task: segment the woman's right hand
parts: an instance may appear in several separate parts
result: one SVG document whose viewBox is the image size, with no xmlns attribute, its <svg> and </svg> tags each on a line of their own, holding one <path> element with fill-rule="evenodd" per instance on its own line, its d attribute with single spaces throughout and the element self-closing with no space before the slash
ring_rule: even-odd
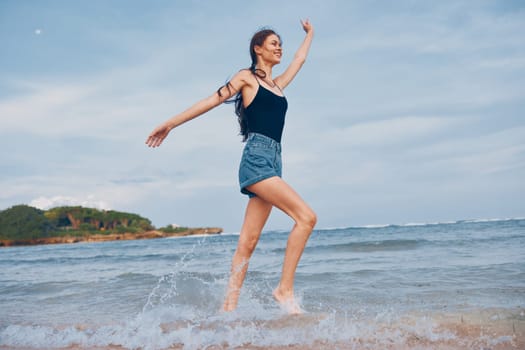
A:
<svg viewBox="0 0 525 350">
<path fill-rule="evenodd" d="M 305 21 L 301 20 L 301 24 L 303 28 L 303 30 L 307 33 L 313 31 L 313 27 L 308 18 L 304 20 Z"/>
<path fill-rule="evenodd" d="M 151 132 L 146 141 L 146 144 L 150 147 L 156 147 L 160 146 L 163 141 L 167 136 L 171 130 L 171 129 L 168 124 L 167 125 L 166 123 L 159 126 Z"/>
<path fill-rule="evenodd" d="M 247 70 L 242 70 L 233 77 L 228 84 L 231 88 L 226 88 L 227 84 L 221 88 L 223 93 L 222 97 L 216 92 L 211 95 L 210 96 L 199 101 L 183 112 L 172 117 L 154 129 L 148 137 L 145 143 L 150 147 L 154 148 L 160 146 L 171 130 L 190 120 L 195 118 L 207 112 L 222 103 L 227 99 L 231 97 L 236 93 L 241 90 L 244 85 L 246 85 L 247 76 L 252 77 L 251 73 Z"/>
</svg>

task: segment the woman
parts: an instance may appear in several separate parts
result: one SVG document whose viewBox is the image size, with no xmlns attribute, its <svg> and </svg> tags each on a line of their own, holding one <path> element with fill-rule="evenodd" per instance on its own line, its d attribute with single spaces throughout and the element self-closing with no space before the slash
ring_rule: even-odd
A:
<svg viewBox="0 0 525 350">
<path fill-rule="evenodd" d="M 281 148 L 280 144 L 287 104 L 283 91 L 293 79 L 305 62 L 313 37 L 314 30 L 309 20 L 300 21 L 306 35 L 293 60 L 283 73 L 272 79 L 272 68 L 281 61 L 282 50 L 280 38 L 274 31 L 267 29 L 257 32 L 250 42 L 251 67 L 240 71 L 225 85 L 212 95 L 198 102 L 185 111 L 171 118 L 156 128 L 149 136 L 146 143 L 149 147 L 158 147 L 172 129 L 200 115 L 225 102 L 235 102 L 235 110 L 241 126 L 241 132 L 246 142 L 239 170 L 239 179 L 242 193 L 247 194 L 249 198 L 237 248 L 232 260 L 231 273 L 223 307 L 224 312 L 236 309 L 240 292 L 248 267 L 248 263 L 272 208 L 277 207 L 291 217 L 296 222 L 288 238 L 280 283 L 273 292 L 274 299 L 290 313 L 301 313 L 300 307 L 296 301 L 293 288 L 296 268 L 307 241 L 316 223 L 316 214 L 303 200 L 281 177 Z"/>
</svg>

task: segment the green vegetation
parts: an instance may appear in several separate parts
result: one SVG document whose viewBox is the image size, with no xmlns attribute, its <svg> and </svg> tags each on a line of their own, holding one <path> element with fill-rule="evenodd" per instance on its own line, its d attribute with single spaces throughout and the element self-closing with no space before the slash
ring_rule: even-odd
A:
<svg viewBox="0 0 525 350">
<path fill-rule="evenodd" d="M 0 211 L 0 240 L 26 240 L 44 237 L 49 237 L 55 229 L 55 228 L 45 215 L 44 211 L 24 205 L 17 205 L 3 211 Z"/>
<path fill-rule="evenodd" d="M 170 225 L 168 226 L 157 229 L 162 232 L 171 234 L 172 233 L 178 233 L 187 231 L 190 229 L 187 227 L 175 227 Z"/>
<path fill-rule="evenodd" d="M 62 236 L 80 236 L 88 234 L 133 233 L 140 233 L 155 229 L 150 220 L 134 214 L 110 210 L 106 211 L 78 206 L 53 208 L 45 211 L 26 205 L 17 205 L 0 212 L 0 240 L 28 240 L 40 238 Z"/>
</svg>

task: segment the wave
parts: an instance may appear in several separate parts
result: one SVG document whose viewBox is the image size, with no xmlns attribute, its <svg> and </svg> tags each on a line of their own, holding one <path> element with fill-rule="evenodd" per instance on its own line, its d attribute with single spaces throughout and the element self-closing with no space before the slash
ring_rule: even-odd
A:
<svg viewBox="0 0 525 350">
<path fill-rule="evenodd" d="M 399 223 L 381 224 L 372 224 L 351 226 L 331 227 L 327 227 L 314 229 L 314 232 L 335 231 L 343 231 L 361 229 L 385 229 L 392 228 L 415 227 L 423 227 L 445 225 L 450 225 L 474 223 L 491 223 L 515 221 L 525 221 L 525 217 L 515 217 L 511 218 L 490 218 L 468 219 L 453 220 L 447 221 L 425 222 L 412 222 L 397 224 Z M 166 239 L 193 238 L 214 238 L 224 236 L 239 236 L 240 232 L 233 231 L 231 232 L 224 232 L 219 235 L 196 235 L 180 237 L 170 237 Z M 262 232 L 268 234 L 289 234 L 291 229 L 272 229 Z"/>
<path fill-rule="evenodd" d="M 159 278 L 155 275 L 150 273 L 140 273 L 130 272 L 126 272 L 113 277 L 113 278 L 117 280 L 127 281 L 134 280 L 139 280 L 141 281 L 154 278 Z"/>
<path fill-rule="evenodd" d="M 171 240 L 172 239 L 187 239 L 196 238 L 211 237 L 211 235 L 209 234 L 192 234 L 194 235 L 180 236 L 176 236 L 166 237 L 165 239 Z"/>
<path fill-rule="evenodd" d="M 306 247 L 307 251 L 315 252 L 316 251 L 323 252 L 327 251 L 334 252 L 349 252 L 366 253 L 384 251 L 400 251 L 416 249 L 429 242 L 423 239 L 391 239 L 389 240 L 379 240 L 356 242 L 348 242 L 335 244 L 319 245 L 311 245 Z M 280 247 L 272 250 L 275 253 L 281 253 L 285 251 L 286 247 Z"/>
<path fill-rule="evenodd" d="M 83 264 L 89 262 L 101 262 L 124 263 L 122 262 L 141 260 L 139 261 L 162 260 L 177 260 L 181 257 L 175 253 L 160 253 L 158 254 L 151 254 L 137 255 L 125 254 L 127 255 L 119 254 L 106 254 L 87 256 L 54 257 L 50 256 L 50 257 L 41 258 L 29 256 L 18 257 L 9 259 L 0 259 L 0 264 L 14 264 L 39 265 L 49 264 L 50 265 L 60 265 Z"/>
<path fill-rule="evenodd" d="M 219 235 L 223 236 L 239 236 L 240 234 L 240 232 L 224 232 Z"/>
<path fill-rule="evenodd" d="M 494 222 L 498 222 L 517 221 L 524 221 L 525 217 L 516 217 L 514 218 L 501 218 L 481 219 L 472 219 L 460 220 L 456 222 L 458 223 L 477 223 Z"/>
<path fill-rule="evenodd" d="M 499 222 L 520 221 L 525 221 L 525 217 L 515 217 L 511 218 L 490 218 L 468 219 L 454 220 L 448 221 L 426 222 L 411 222 L 399 224 L 373 224 L 350 226 L 335 227 L 331 227 L 320 229 L 315 230 L 317 231 L 338 231 L 342 230 L 363 229 L 381 229 L 385 228 L 408 227 L 435 226 L 442 225 L 451 225 L 469 223 L 495 223 Z"/>
</svg>

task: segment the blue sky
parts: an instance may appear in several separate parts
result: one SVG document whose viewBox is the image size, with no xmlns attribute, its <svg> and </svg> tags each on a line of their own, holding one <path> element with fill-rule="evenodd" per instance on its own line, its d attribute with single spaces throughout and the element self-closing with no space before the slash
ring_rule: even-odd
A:
<svg viewBox="0 0 525 350">
<path fill-rule="evenodd" d="M 525 3 L 518 1 L 91 1 L 0 1 L 0 9 L 0 210 L 22 203 L 43 207 L 74 204 L 134 212 L 150 218 L 155 225 L 221 226 L 230 232 L 239 231 L 247 199 L 238 191 L 237 174 L 242 146 L 232 105 L 224 105 L 173 131 L 161 148 L 153 150 L 144 145 L 145 138 L 156 125 L 214 91 L 240 69 L 249 66 L 248 44 L 252 34 L 263 25 L 277 29 L 283 40 L 285 57 L 274 73 L 283 71 L 304 36 L 298 19 L 309 17 L 317 31 L 309 58 L 294 82 L 285 90 L 289 105 L 283 141 L 284 177 L 310 204 L 318 214 L 320 228 L 373 224 L 450 221 L 459 219 L 525 217 L 525 25 Z M 274 210 L 266 229 L 287 229 L 293 223 L 284 215 Z"/>
</svg>

